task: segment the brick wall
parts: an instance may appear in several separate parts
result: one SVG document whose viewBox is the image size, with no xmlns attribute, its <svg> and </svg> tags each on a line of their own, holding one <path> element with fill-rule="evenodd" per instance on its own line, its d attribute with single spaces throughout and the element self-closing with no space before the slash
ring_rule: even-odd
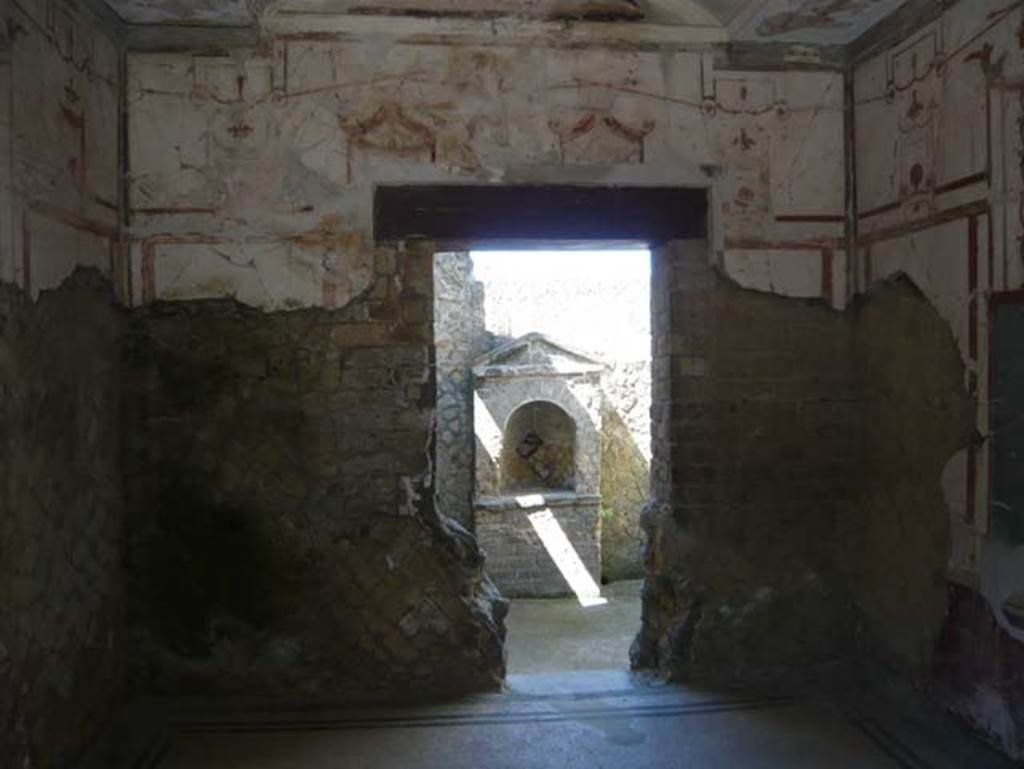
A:
<svg viewBox="0 0 1024 769">
<path fill-rule="evenodd" d="M 634 661 L 686 677 L 745 682 L 780 671 L 805 668 L 850 652 L 851 605 L 835 561 L 844 546 L 843 528 L 856 516 L 854 505 L 861 471 L 860 428 L 861 407 L 854 362 L 852 323 L 820 302 L 796 301 L 740 289 L 719 276 L 707 261 L 705 243 L 694 242 L 663 248 L 655 259 L 653 395 L 655 435 L 652 471 L 654 500 L 644 520 L 649 533 L 643 626 Z"/>
<path fill-rule="evenodd" d="M 238 691 L 367 699 L 496 687 L 503 675 L 503 604 L 482 572 L 480 551 L 466 532 L 434 511 L 430 451 L 434 414 L 431 249 L 413 251 L 377 250 L 375 285 L 364 298 L 336 311 L 310 310 L 267 314 L 226 300 L 153 305 L 134 314 L 128 348 L 125 470 L 131 507 L 129 566 L 135 685 L 146 691 Z"/>
<path fill-rule="evenodd" d="M 559 495 L 551 495 L 546 503 L 523 507 L 509 498 L 476 506 L 477 536 L 481 547 L 487 554 L 487 571 L 503 594 L 510 597 L 549 597 L 573 595 L 573 590 L 560 571 L 552 554 L 548 552 L 529 517 L 549 510 L 594 582 L 599 584 L 601 563 L 600 540 L 599 498 L 571 495 L 559 500 Z"/>
</svg>

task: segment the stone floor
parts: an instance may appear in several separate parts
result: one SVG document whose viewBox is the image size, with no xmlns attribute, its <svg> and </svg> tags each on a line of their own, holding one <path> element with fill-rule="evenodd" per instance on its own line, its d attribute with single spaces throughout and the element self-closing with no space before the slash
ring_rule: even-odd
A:
<svg viewBox="0 0 1024 769">
<path fill-rule="evenodd" d="M 962 733 L 942 733 L 875 712 L 862 716 L 822 701 L 775 695 L 712 692 L 636 679 L 622 670 L 520 675 L 505 693 L 475 697 L 444 705 L 418 708 L 311 710 L 298 708 L 171 711 L 165 730 L 124 766 L 169 769 L 510 769 L 638 768 L 701 769 L 720 767 L 744 769 L 1004 769 L 1010 765 Z"/>
<path fill-rule="evenodd" d="M 507 620 L 507 662 L 509 675 L 595 669 L 627 669 L 629 665 L 629 648 L 640 627 L 640 601 L 642 581 L 616 583 L 602 587 L 602 595 L 609 603 L 584 608 L 574 599 L 513 600 Z"/>
<path fill-rule="evenodd" d="M 364 769 L 538 769 L 663 768 L 808 769 L 1006 769 L 1010 765 L 953 723 L 847 697 L 843 701 L 775 692 L 718 692 L 669 684 L 627 671 L 628 647 L 639 624 L 639 583 L 623 583 L 606 589 L 607 605 L 584 609 L 573 601 L 514 601 L 509 617 L 509 674 L 507 691 L 434 706 L 385 708 L 312 708 L 289 706 L 162 703 L 133 730 L 136 736 L 86 769 Z"/>
</svg>

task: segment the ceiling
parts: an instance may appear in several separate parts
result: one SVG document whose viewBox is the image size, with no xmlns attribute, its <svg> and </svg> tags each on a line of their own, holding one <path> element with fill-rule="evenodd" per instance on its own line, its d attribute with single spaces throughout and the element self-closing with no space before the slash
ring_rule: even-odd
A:
<svg viewBox="0 0 1024 769">
<path fill-rule="evenodd" d="M 535 18 L 583 18 L 631 20 L 645 20 L 653 23 L 728 26 L 733 39 L 744 41 L 819 44 L 847 44 L 888 16 L 908 0 L 105 0 L 124 21 L 133 24 L 174 24 L 240 26 L 252 25 L 255 15 L 268 10 L 346 14 L 402 14 L 488 17 L 514 15 Z"/>
</svg>

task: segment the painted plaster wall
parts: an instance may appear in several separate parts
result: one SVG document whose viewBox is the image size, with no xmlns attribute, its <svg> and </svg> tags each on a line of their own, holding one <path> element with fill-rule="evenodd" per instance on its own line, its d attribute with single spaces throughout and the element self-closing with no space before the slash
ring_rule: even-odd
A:
<svg viewBox="0 0 1024 769">
<path fill-rule="evenodd" d="M 11 21 L 15 28 L 11 50 L 10 107 L 10 223 L 0 253 L 0 280 L 15 283 L 36 298 L 41 290 L 56 288 L 79 266 L 94 268 L 109 278 L 120 270 L 118 245 L 119 53 L 114 43 L 91 18 L 50 0 L 20 0 L 10 3 Z"/>
<path fill-rule="evenodd" d="M 952 525 L 950 575 L 963 589 L 950 591 L 951 601 L 978 590 L 991 610 L 987 621 L 1000 629 L 949 628 L 947 637 L 974 633 L 977 638 L 1024 640 L 1024 633 L 1010 624 L 999 608 L 1007 597 L 1024 586 L 1024 551 L 990 539 L 989 334 L 989 297 L 1024 286 L 1021 153 L 1022 89 L 1024 85 L 1023 14 L 1019 3 L 973 0 L 952 5 L 939 19 L 894 47 L 861 64 L 854 73 L 856 144 L 857 218 L 856 288 L 861 290 L 896 273 L 905 273 L 922 290 L 950 326 L 966 368 L 964 389 L 977 400 L 977 445 L 951 457 L 942 480 Z M 988 674 L 954 699 L 957 708 L 1019 756 L 1024 754 L 1019 703 L 1020 684 L 984 665 Z M 950 623 L 978 617 L 977 601 L 970 598 L 970 608 L 950 611 Z M 1006 656 L 968 643 L 957 647 L 990 658 Z"/>
<path fill-rule="evenodd" d="M 0 394 L 1 475 L 0 514 L 0 766 L 60 767 L 75 759 L 100 728 L 120 690 L 123 613 L 120 538 L 123 515 L 119 461 L 120 341 L 122 322 L 108 279 L 117 268 L 119 54 L 94 19 L 66 4 L 37 0 L 5 3 L 0 38 Z"/>
<path fill-rule="evenodd" d="M 301 306 L 341 306 L 367 288 L 374 184 L 455 181 L 672 184 L 712 187 L 715 258 L 742 284 L 800 296 L 825 296 L 841 304 L 845 298 L 843 157 L 842 76 L 832 73 L 757 73 L 715 71 L 710 55 L 691 51 L 534 48 L 527 57 L 515 44 L 480 46 L 332 40 L 277 37 L 262 54 L 251 50 L 217 58 L 179 54 L 130 55 L 128 82 L 131 259 L 124 286 L 130 303 L 229 296 L 268 310 Z"/>
</svg>

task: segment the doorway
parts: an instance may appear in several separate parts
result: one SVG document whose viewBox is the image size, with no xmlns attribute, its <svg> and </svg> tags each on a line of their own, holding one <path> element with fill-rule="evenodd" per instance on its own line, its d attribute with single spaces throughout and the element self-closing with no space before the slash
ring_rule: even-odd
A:
<svg viewBox="0 0 1024 769">
<path fill-rule="evenodd" d="M 435 334 L 437 373 L 437 496 L 441 510 L 475 533 L 487 555 L 486 571 L 512 603 L 507 623 L 509 675 L 629 668 L 629 647 L 639 626 L 644 542 L 639 519 L 649 494 L 651 447 L 651 371 L 650 250 L 640 244 L 613 248 L 547 248 L 540 250 L 478 250 L 435 255 Z"/>
</svg>

